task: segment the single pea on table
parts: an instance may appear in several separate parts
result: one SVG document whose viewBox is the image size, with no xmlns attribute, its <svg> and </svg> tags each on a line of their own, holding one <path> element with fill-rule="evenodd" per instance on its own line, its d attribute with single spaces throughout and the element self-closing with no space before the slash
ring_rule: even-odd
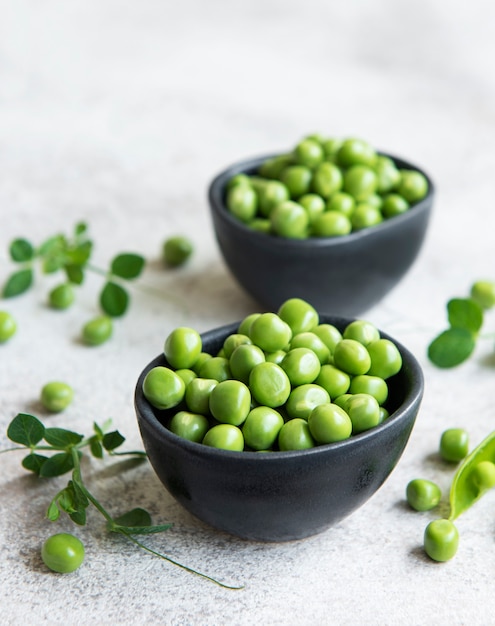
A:
<svg viewBox="0 0 495 626">
<path fill-rule="evenodd" d="M 164 354 L 167 364 L 150 368 L 143 381 L 143 393 L 148 402 L 157 409 L 170 411 L 168 426 L 175 434 L 197 443 L 234 451 L 279 451 L 303 449 L 344 440 L 377 426 L 388 417 L 388 380 L 401 370 L 402 356 L 393 342 L 380 336 L 378 329 L 368 321 L 357 320 L 349 324 L 342 332 L 330 324 L 320 324 L 319 314 L 311 304 L 299 298 L 290 298 L 281 305 L 277 312 L 254 313 L 242 320 L 235 331 L 225 339 L 219 351 L 214 354 L 203 353 L 201 335 L 190 327 L 177 327 L 164 340 Z"/>
</svg>

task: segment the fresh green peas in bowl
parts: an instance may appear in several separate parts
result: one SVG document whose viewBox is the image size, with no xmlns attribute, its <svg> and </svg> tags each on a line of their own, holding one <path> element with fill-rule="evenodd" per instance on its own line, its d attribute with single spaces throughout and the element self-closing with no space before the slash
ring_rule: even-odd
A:
<svg viewBox="0 0 495 626">
<path fill-rule="evenodd" d="M 380 330 L 370 343 L 387 339 L 395 346 L 400 357 L 391 371 L 391 360 L 384 369 L 386 391 L 380 386 L 375 396 L 371 395 L 378 375 L 355 393 L 349 388 L 355 366 L 352 353 L 345 356 L 341 371 L 333 362 L 333 354 L 342 340 L 347 327 L 357 320 L 320 314 L 309 302 L 293 297 L 272 314 L 251 314 L 244 319 L 201 334 L 201 344 L 183 344 L 185 361 L 192 355 L 207 363 L 221 353 L 231 365 L 229 379 L 192 377 L 186 384 L 168 360 L 166 350 L 146 366 L 138 380 L 135 391 L 135 408 L 142 439 L 152 466 L 165 487 L 187 510 L 214 527 L 244 538 L 266 541 L 283 541 L 301 538 L 323 531 L 362 505 L 384 482 L 398 461 L 407 443 L 422 398 L 423 380 L 420 365 L 407 349 Z M 294 349 L 299 357 L 308 355 L 312 348 L 291 348 L 291 342 L 301 334 L 312 334 L 327 346 L 327 361 L 322 364 L 315 352 L 308 362 L 302 358 L 285 359 Z M 369 337 L 367 322 L 361 328 L 354 326 L 354 336 Z M 360 354 L 356 358 L 363 370 Z M 189 367 L 196 372 L 194 361 Z M 153 381 L 156 372 L 162 373 Z"/>
</svg>

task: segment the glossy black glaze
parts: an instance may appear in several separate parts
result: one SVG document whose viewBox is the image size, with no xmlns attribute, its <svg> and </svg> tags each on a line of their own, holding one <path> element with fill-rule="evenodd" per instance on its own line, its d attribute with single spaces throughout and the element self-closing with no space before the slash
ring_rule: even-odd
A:
<svg viewBox="0 0 495 626">
<path fill-rule="evenodd" d="M 171 495 L 195 516 L 213 527 L 245 539 L 264 541 L 283 541 L 300 539 L 323 531 L 340 521 L 367 501 L 385 481 L 397 463 L 408 441 L 423 396 L 423 374 L 415 358 L 406 348 L 396 342 L 402 354 L 403 367 L 400 373 L 389 382 L 390 391 L 389 406 L 392 414 L 382 425 L 340 443 L 320 446 L 305 451 L 260 453 L 224 451 L 187 441 L 173 434 L 165 425 L 173 412 L 154 409 L 142 395 L 142 382 L 147 372 L 153 367 L 166 364 L 165 356 L 158 356 L 144 369 L 136 385 L 135 408 L 143 442 L 153 468 Z M 203 350 L 212 353 L 218 352 L 226 337 L 237 329 L 238 323 L 203 333 Z M 321 322 L 334 324 L 342 330 L 350 320 L 320 315 Z"/>
<path fill-rule="evenodd" d="M 225 185 L 231 177 L 239 173 L 255 173 L 262 162 L 274 154 L 237 163 L 219 174 L 210 184 L 208 195 L 213 224 L 218 244 L 227 266 L 240 285 L 267 310 L 277 310 L 282 302 L 291 297 L 299 297 L 308 301 L 317 309 L 334 315 L 353 316 L 361 314 L 380 301 L 402 278 L 416 259 L 424 240 L 434 198 L 434 185 L 426 173 L 410 163 L 389 155 L 400 168 L 412 169 L 422 172 L 428 180 L 429 191 L 426 197 L 404 214 L 387 220 L 374 227 L 355 232 L 343 237 L 295 240 L 267 235 L 250 229 L 230 214 L 225 206 Z"/>
</svg>

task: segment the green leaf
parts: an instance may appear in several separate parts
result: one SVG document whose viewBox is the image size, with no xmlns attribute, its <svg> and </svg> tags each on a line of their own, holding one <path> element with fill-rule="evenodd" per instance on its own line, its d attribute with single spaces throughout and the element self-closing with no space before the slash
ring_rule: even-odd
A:
<svg viewBox="0 0 495 626">
<path fill-rule="evenodd" d="M 69 251 L 67 255 L 68 261 L 72 264 L 80 266 L 84 266 L 88 261 L 91 255 L 92 249 L 92 241 L 84 241 Z"/>
<path fill-rule="evenodd" d="M 441 368 L 448 368 L 457 366 L 466 360 L 472 353 L 476 344 L 473 334 L 469 331 L 463 328 L 450 328 L 437 336 L 430 344 L 428 348 L 428 356 L 432 363 Z"/>
<path fill-rule="evenodd" d="M 84 270 L 79 265 L 69 264 L 71 263 L 65 265 L 64 269 L 69 282 L 79 285 L 83 283 L 84 279 Z"/>
<path fill-rule="evenodd" d="M 166 524 L 159 525 L 141 526 L 125 526 L 115 525 L 110 528 L 113 532 L 120 532 L 125 534 L 140 535 L 146 535 L 160 533 L 168 530 L 174 526 L 171 522 Z"/>
<path fill-rule="evenodd" d="M 41 469 L 48 457 L 39 454 L 31 453 L 22 460 L 22 465 L 26 470 L 31 471 L 36 474 L 40 476 Z"/>
<path fill-rule="evenodd" d="M 104 312 L 113 317 L 117 317 L 123 315 L 127 309 L 129 301 L 129 297 L 126 290 L 119 285 L 111 281 L 106 283 L 100 295 L 100 304 Z"/>
<path fill-rule="evenodd" d="M 91 453 L 95 458 L 99 458 L 99 459 L 103 458 L 103 447 L 100 441 L 97 437 L 92 437 L 90 440 L 90 449 Z"/>
<path fill-rule="evenodd" d="M 87 232 L 88 228 L 87 223 L 83 222 L 78 222 L 75 227 L 74 231 L 75 237 L 79 237 Z"/>
<path fill-rule="evenodd" d="M 29 414 L 19 413 L 11 422 L 7 430 L 7 436 L 12 441 L 28 447 L 33 447 L 43 439 L 45 432 L 45 427 L 37 418 Z"/>
<path fill-rule="evenodd" d="M 66 250 L 67 248 L 67 241 L 65 236 L 59 234 L 51 237 L 41 244 L 38 251 L 39 255 L 44 257 L 50 255 L 57 255 Z"/>
<path fill-rule="evenodd" d="M 476 302 L 469 298 L 454 298 L 447 303 L 448 319 L 451 327 L 464 329 L 469 331 L 474 334 L 477 334 L 481 328 L 483 323 L 483 308 Z"/>
<path fill-rule="evenodd" d="M 82 441 L 83 435 L 61 428 L 45 428 L 44 439 L 51 445 L 57 448 L 62 449 L 75 445 Z"/>
<path fill-rule="evenodd" d="M 95 422 L 93 424 L 93 429 L 95 433 L 99 440 L 101 440 L 103 437 L 104 433 L 104 429 L 101 427 Z"/>
<path fill-rule="evenodd" d="M 81 509 L 69 514 L 70 517 L 73 522 L 83 527 L 86 523 L 86 511 L 85 509 Z"/>
<path fill-rule="evenodd" d="M 42 266 L 42 271 L 47 274 L 51 274 L 56 272 L 61 269 L 65 266 L 66 259 L 65 255 L 61 254 L 51 255 L 43 259 Z"/>
<path fill-rule="evenodd" d="M 65 452 L 54 454 L 54 455 L 46 460 L 40 470 L 40 477 L 44 477 L 48 478 L 62 475 L 73 469 L 74 465 L 71 453 Z"/>
<path fill-rule="evenodd" d="M 33 271 L 29 267 L 18 271 L 11 274 L 3 288 L 3 297 L 7 298 L 16 296 L 22 294 L 30 288 L 33 282 Z"/>
<path fill-rule="evenodd" d="M 152 522 L 151 516 L 147 510 L 137 507 L 125 513 L 114 519 L 114 521 L 117 525 L 127 527 L 133 526 L 140 527 L 150 526 Z"/>
<path fill-rule="evenodd" d="M 59 519 L 60 515 L 60 511 L 58 507 L 56 502 L 53 500 L 50 504 L 47 510 L 46 515 L 47 519 L 51 521 L 56 521 Z"/>
<path fill-rule="evenodd" d="M 126 279 L 135 279 L 140 275 L 144 267 L 145 259 L 140 255 L 132 253 L 123 253 L 116 256 L 111 263 L 111 272 L 118 277 Z"/>
<path fill-rule="evenodd" d="M 26 262 L 32 260 L 34 256 L 34 249 L 31 243 L 27 240 L 23 238 L 17 238 L 11 242 L 9 249 L 9 253 L 13 261 L 18 262 Z"/>
<path fill-rule="evenodd" d="M 125 442 L 125 438 L 117 430 L 112 432 L 108 433 L 103 436 L 103 440 L 102 442 L 104 447 L 107 451 L 111 451 L 115 449 L 121 445 Z"/>
<path fill-rule="evenodd" d="M 69 483 L 68 487 L 62 490 L 59 494 L 57 498 L 57 503 L 60 509 L 64 511 L 69 514 L 73 513 L 77 510 L 75 502 L 75 495 L 73 489 Z"/>
</svg>

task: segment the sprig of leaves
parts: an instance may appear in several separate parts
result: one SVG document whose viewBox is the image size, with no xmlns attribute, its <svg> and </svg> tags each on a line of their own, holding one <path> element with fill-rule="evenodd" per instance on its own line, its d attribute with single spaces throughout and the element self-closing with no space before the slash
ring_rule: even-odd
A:
<svg viewBox="0 0 495 626">
<path fill-rule="evenodd" d="M 447 315 L 449 327 L 434 338 L 429 345 L 427 353 L 431 362 L 441 368 L 451 368 L 459 365 L 467 360 L 472 354 L 478 342 L 485 319 L 485 311 L 494 306 L 495 284 L 485 281 L 478 281 L 471 286 L 470 297 L 450 299 L 447 303 Z"/>
<path fill-rule="evenodd" d="M 22 459 L 22 467 L 40 477 L 50 478 L 71 472 L 71 476 L 66 485 L 53 497 L 48 506 L 46 516 L 51 521 L 57 521 L 62 513 L 66 513 L 75 524 L 85 525 L 87 520 L 86 511 L 90 505 L 94 506 L 105 519 L 107 528 L 110 532 L 120 534 L 142 549 L 172 564 L 206 579 L 228 589 L 238 589 L 243 588 L 228 585 L 178 562 L 156 551 L 142 543 L 136 536 L 156 534 L 169 530 L 173 525 L 170 523 L 154 525 L 149 512 L 141 508 L 135 508 L 116 517 L 112 516 L 101 503 L 87 488 L 82 477 L 81 464 L 84 449 L 88 449 L 93 457 L 100 459 L 106 454 L 112 456 L 125 454 L 140 459 L 145 459 L 147 454 L 143 451 L 118 452 L 117 450 L 126 440 L 118 430 L 109 431 L 110 421 L 101 426 L 94 422 L 92 435 L 86 438 L 77 432 L 56 427 L 47 427 L 35 416 L 20 412 L 8 426 L 7 436 L 16 446 L 2 451 L 27 450 L 28 454 Z"/>
<path fill-rule="evenodd" d="M 12 241 L 9 247 L 10 259 L 19 266 L 8 278 L 3 288 L 2 297 L 9 298 L 25 293 L 34 283 L 36 264 L 40 267 L 42 274 L 62 273 L 64 282 L 75 286 L 80 286 L 85 278 L 86 271 L 91 271 L 103 275 L 105 280 L 99 296 L 99 303 L 103 311 L 108 315 L 114 317 L 122 316 L 128 310 L 130 295 L 121 282 L 134 280 L 140 276 L 145 266 L 145 258 L 138 254 L 127 252 L 116 255 L 111 261 L 108 270 L 103 270 L 90 264 L 94 245 L 89 236 L 87 223 L 79 222 L 75 227 L 71 238 L 59 233 L 50 237 L 36 248 L 27 238 L 18 238 Z"/>
</svg>

